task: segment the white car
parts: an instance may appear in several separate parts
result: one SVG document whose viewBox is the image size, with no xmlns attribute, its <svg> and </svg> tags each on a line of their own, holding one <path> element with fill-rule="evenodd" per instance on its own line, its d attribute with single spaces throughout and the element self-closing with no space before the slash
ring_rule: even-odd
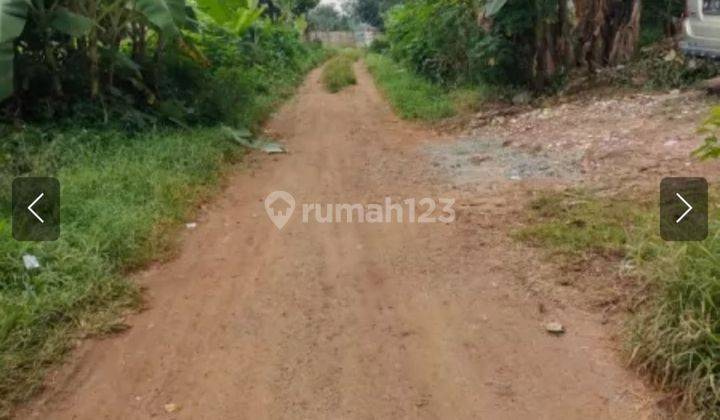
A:
<svg viewBox="0 0 720 420">
<path fill-rule="evenodd" d="M 680 43 L 681 50 L 687 55 L 712 58 L 720 58 L 720 0 L 686 0 L 687 3 L 686 16 L 683 23 L 684 31 L 684 38 Z"/>
</svg>

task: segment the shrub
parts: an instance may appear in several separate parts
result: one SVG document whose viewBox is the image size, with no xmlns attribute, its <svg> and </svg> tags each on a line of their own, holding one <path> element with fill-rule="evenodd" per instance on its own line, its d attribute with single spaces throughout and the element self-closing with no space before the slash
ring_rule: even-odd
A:
<svg viewBox="0 0 720 420">
<path fill-rule="evenodd" d="M 390 47 L 390 43 L 385 35 L 380 35 L 373 39 L 373 40 L 368 48 L 370 52 L 378 54 L 382 54 L 388 51 Z"/>
<path fill-rule="evenodd" d="M 435 82 L 447 85 L 493 83 L 525 85 L 531 79 L 529 59 L 532 55 L 533 24 L 534 18 L 529 0 L 523 0 L 515 7 L 503 9 L 494 19 L 492 27 L 488 32 L 478 22 L 478 9 L 473 2 L 443 0 L 439 1 L 421 0 L 406 3 L 389 11 L 386 24 L 390 55 L 397 60 L 408 65 L 411 69 Z"/>
<path fill-rule="evenodd" d="M 353 68 L 354 61 L 353 58 L 342 54 L 328 61 L 328 62 L 323 69 L 322 76 L 322 80 L 327 90 L 333 93 L 335 93 L 350 85 L 356 84 L 356 79 Z"/>
</svg>

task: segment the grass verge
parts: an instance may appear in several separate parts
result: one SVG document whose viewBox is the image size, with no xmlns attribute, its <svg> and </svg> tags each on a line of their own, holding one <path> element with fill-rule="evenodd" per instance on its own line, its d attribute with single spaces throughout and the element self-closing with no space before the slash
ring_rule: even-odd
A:
<svg viewBox="0 0 720 420">
<path fill-rule="evenodd" d="M 628 347 L 633 364 L 641 371 L 649 373 L 660 386 L 672 390 L 678 398 L 680 408 L 686 408 L 697 413 L 700 418 L 720 419 L 720 226 L 716 213 L 711 219 L 709 238 L 701 242 L 667 243 L 656 241 L 639 241 L 633 250 L 636 261 L 652 288 L 647 303 L 631 322 L 628 331 Z"/>
<path fill-rule="evenodd" d="M 516 238 L 548 249 L 556 255 L 572 258 L 590 258 L 612 254 L 624 258 L 626 265 L 632 267 L 645 288 L 645 293 L 626 326 L 626 342 L 627 354 L 632 366 L 653 378 L 659 386 L 677 397 L 673 410 L 701 418 L 720 418 L 720 274 L 720 228 L 717 211 L 710 218 L 710 236 L 702 242 L 668 243 L 660 240 L 658 229 L 657 204 L 643 203 L 638 204 L 637 200 L 604 199 L 581 193 L 546 193 L 530 203 L 528 210 L 530 224 L 515 233 Z"/>
<path fill-rule="evenodd" d="M 442 88 L 415 74 L 386 56 L 377 54 L 368 54 L 365 59 L 368 67 L 375 80 L 398 114 L 405 119 L 435 121 L 455 115 L 456 111 L 451 96 Z"/>
<path fill-rule="evenodd" d="M 354 63 L 357 59 L 356 54 L 345 53 L 341 53 L 328 61 L 323 68 L 322 75 L 322 81 L 327 90 L 332 93 L 336 93 L 346 87 L 357 83 L 356 77 L 353 68 Z"/>
<path fill-rule="evenodd" d="M 215 190 L 225 168 L 244 154 L 245 150 L 230 140 L 221 128 L 153 129 L 134 135 L 122 130 L 39 127 L 7 128 L 0 150 L 0 419 L 9 416 L 14 405 L 28 398 L 40 388 L 45 372 L 83 337 L 105 334 L 125 328 L 118 316 L 139 303 L 139 290 L 125 275 L 130 271 L 171 253 L 177 226 L 192 217 L 197 204 Z M 56 176 L 61 182 L 61 238 L 55 242 L 35 243 L 14 241 L 10 235 L 10 184 L 14 176 Z M 257 123 L 294 91 L 303 74 L 324 57 L 319 54 L 300 69 L 279 72 L 256 98 L 239 111 L 248 122 Z M 24 254 L 36 255 L 42 267 L 28 271 L 21 262 Z"/>
</svg>

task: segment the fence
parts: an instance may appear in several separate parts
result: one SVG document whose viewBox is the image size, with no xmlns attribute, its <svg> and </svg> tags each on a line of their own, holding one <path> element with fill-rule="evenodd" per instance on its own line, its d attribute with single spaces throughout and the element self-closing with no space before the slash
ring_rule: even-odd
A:
<svg viewBox="0 0 720 420">
<path fill-rule="evenodd" d="M 322 43 L 323 45 L 335 47 L 368 47 L 376 35 L 376 32 L 372 30 L 362 30 L 360 31 L 312 31 L 307 34 L 307 39 L 310 41 L 317 41 Z"/>
</svg>

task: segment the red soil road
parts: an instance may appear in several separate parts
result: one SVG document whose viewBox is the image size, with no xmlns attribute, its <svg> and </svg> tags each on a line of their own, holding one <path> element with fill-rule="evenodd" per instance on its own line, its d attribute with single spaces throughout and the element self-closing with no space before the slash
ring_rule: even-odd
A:
<svg viewBox="0 0 720 420">
<path fill-rule="evenodd" d="M 517 278 L 539 270 L 523 248 L 507 239 L 507 208 L 521 199 L 516 189 L 477 191 L 472 200 L 452 187 L 432 180 L 430 164 L 418 150 L 435 134 L 395 118 L 364 68 L 357 64 L 358 84 L 338 94 L 328 94 L 319 83 L 319 71 L 313 71 L 296 96 L 268 123 L 267 131 L 287 144 L 292 153 L 278 157 L 253 156 L 249 170 L 239 169 L 216 200 L 207 206 L 197 228 L 187 234 L 177 258 L 138 274 L 137 281 L 147 288 L 149 309 L 128 318 L 132 329 L 115 337 L 84 342 L 66 367 L 49 379 L 48 391 L 21 414 L 31 418 L 74 419 L 136 419 L 159 418 L 198 419 L 396 419 L 401 418 L 446 419 L 593 418 L 634 419 L 651 417 L 651 396 L 635 376 L 623 368 L 615 346 L 596 315 L 566 306 L 538 311 L 539 298 L 527 292 Z M 266 218 L 263 198 L 275 189 L 291 192 L 299 203 L 380 203 L 386 198 L 457 197 L 458 221 L 450 224 L 302 224 L 298 213 L 281 232 Z M 543 328 L 544 321 L 560 319 L 569 330 L 561 337 L 550 336 Z M 168 413 L 165 404 L 177 405 Z"/>
</svg>

